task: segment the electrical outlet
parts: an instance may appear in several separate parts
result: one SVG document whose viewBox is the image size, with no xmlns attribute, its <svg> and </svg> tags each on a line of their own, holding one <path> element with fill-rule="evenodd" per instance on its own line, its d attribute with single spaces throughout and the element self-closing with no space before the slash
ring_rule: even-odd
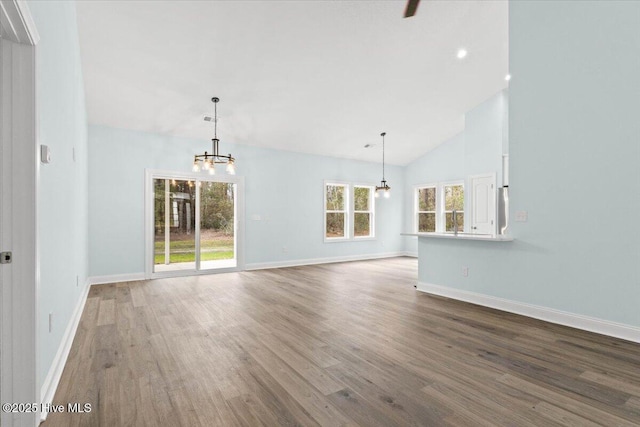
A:
<svg viewBox="0 0 640 427">
<path fill-rule="evenodd" d="M 50 312 L 49 315 L 49 326 L 48 324 L 49 333 L 51 333 L 53 329 L 53 312 Z"/>
<path fill-rule="evenodd" d="M 287 252 L 288 254 L 288 248 L 286 247 L 282 247 L 282 253 L 286 254 Z"/>
<path fill-rule="evenodd" d="M 80 286 L 79 285 L 79 277 L 77 274 L 76 279 L 76 287 Z"/>
<path fill-rule="evenodd" d="M 462 273 L 463 277 L 468 277 L 469 272 L 469 268 L 467 267 L 462 267 Z"/>
</svg>

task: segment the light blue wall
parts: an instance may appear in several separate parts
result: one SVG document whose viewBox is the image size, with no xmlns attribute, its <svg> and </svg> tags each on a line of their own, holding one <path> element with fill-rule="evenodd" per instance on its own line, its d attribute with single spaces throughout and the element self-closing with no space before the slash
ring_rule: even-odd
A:
<svg viewBox="0 0 640 427">
<path fill-rule="evenodd" d="M 507 103 L 508 95 L 506 90 L 495 95 L 468 112 L 465 116 L 465 126 L 464 135 L 465 139 L 464 168 L 465 176 L 484 174 L 490 172 L 496 173 L 498 185 L 502 182 L 502 154 L 506 152 L 503 146 L 507 144 L 506 140 L 505 129 L 508 125 L 506 121 L 508 107 Z"/>
<path fill-rule="evenodd" d="M 511 211 L 528 211 L 528 222 L 511 222 L 511 233 L 517 240 L 511 243 L 497 243 L 420 239 L 419 281 L 499 297 L 640 327 L 640 222 L 636 220 L 640 205 L 640 78 L 640 2 L 557 2 L 519 1 L 510 3 L 510 71 L 513 76 L 509 96 L 509 128 Z M 469 277 L 461 277 L 461 266 L 469 266 Z"/>
<path fill-rule="evenodd" d="M 81 68 L 75 6 L 74 2 L 48 2 L 32 1 L 28 3 L 41 38 L 36 48 L 37 74 L 37 99 L 39 122 L 39 142 L 50 147 L 52 155 L 52 163 L 40 167 L 38 199 L 39 218 L 38 223 L 40 259 L 40 283 L 38 292 L 39 364 L 39 377 L 42 382 L 47 375 L 88 276 L 87 132 L 84 90 Z M 49 313 L 53 313 L 53 331 L 49 334 L 48 323 Z M 76 161 L 72 160 L 75 147 Z M 80 285 L 76 287 L 76 275 Z"/>
<path fill-rule="evenodd" d="M 245 212 L 246 216 L 245 261 L 247 265 L 272 262 L 402 252 L 404 242 L 399 235 L 402 229 L 403 191 L 403 168 L 395 166 L 387 166 L 387 179 L 394 190 L 391 199 L 379 199 L 377 203 L 377 240 L 339 243 L 323 243 L 323 183 L 324 179 L 376 184 L 381 178 L 381 164 L 371 163 L 273 150 L 225 143 L 224 138 L 220 145 L 223 152 L 231 151 L 237 160 L 238 175 L 245 176 Z M 144 168 L 191 172 L 193 155 L 209 148 L 210 141 L 180 138 L 90 125 L 89 179 L 90 233 L 90 275 L 95 276 L 144 272 Z M 252 220 L 252 215 L 260 215 L 261 221 Z M 283 254 L 282 247 L 287 247 L 288 252 Z"/>
<path fill-rule="evenodd" d="M 500 186 L 502 177 L 502 155 L 506 149 L 507 105 L 508 94 L 506 90 L 493 96 L 471 110 L 465 116 L 465 129 L 459 134 L 453 137 L 425 155 L 406 166 L 404 173 L 405 182 L 404 231 L 414 233 L 414 186 L 451 181 L 464 180 L 466 189 L 470 188 L 470 176 L 495 172 L 497 185 Z M 405 250 L 414 255 L 417 251 L 417 237 L 405 237 Z M 470 191 L 465 191 L 465 215 L 469 219 Z"/>
</svg>

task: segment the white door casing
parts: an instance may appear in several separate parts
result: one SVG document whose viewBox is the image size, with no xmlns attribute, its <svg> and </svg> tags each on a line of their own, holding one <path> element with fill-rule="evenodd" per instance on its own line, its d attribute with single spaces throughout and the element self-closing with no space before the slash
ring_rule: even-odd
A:
<svg viewBox="0 0 640 427">
<path fill-rule="evenodd" d="M 37 192 L 38 174 L 35 64 L 35 46 L 39 39 L 32 17 L 25 3 L 18 0 L 1 0 L 0 5 L 0 124 L 2 129 L 0 136 L 0 251 L 12 251 L 12 263 L 0 265 L 0 302 L 2 310 L 0 337 L 0 402 L 5 403 L 40 403 L 40 386 L 38 377 L 37 348 L 37 295 L 38 273 L 37 232 Z M 4 411 L 0 413 L 0 423 L 3 427 L 20 426 L 36 426 L 41 419 L 37 405 L 34 412 L 13 413 Z"/>
<path fill-rule="evenodd" d="M 195 172 L 180 172 L 163 170 L 145 169 L 145 190 L 144 194 L 145 218 L 144 224 L 145 244 L 145 279 L 168 277 L 173 277 L 219 273 L 244 270 L 244 233 L 245 229 L 244 210 L 244 177 L 236 175 L 218 175 L 211 177 Z M 236 267 L 200 270 L 198 264 L 195 270 L 157 272 L 153 272 L 154 258 L 154 228 L 153 183 L 154 178 L 164 179 L 191 180 L 197 184 L 198 181 L 211 181 L 232 183 L 236 185 L 235 214 L 235 225 L 234 234 L 236 238 Z M 200 218 L 200 211 L 196 209 L 196 228 L 195 233 L 199 234 Z M 199 242 L 196 238 L 196 253 L 200 252 Z M 199 192 L 196 192 L 197 201 L 195 206 L 199 206 Z"/>
<path fill-rule="evenodd" d="M 485 175 L 471 176 L 472 201 L 471 212 L 472 212 L 471 225 L 471 233 L 478 234 L 495 234 L 496 230 L 496 197 L 495 174 L 489 174 Z"/>
</svg>

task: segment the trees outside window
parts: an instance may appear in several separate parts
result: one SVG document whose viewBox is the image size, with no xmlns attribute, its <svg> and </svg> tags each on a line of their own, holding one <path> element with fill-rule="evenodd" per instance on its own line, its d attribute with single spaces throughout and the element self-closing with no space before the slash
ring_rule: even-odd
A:
<svg viewBox="0 0 640 427">
<path fill-rule="evenodd" d="M 373 199 L 372 195 L 373 191 L 373 187 L 367 186 L 354 186 L 354 237 L 373 237 L 373 229 L 372 225 L 374 212 L 373 211 Z"/>
<path fill-rule="evenodd" d="M 346 207 L 348 199 L 348 186 L 344 184 L 325 184 L 325 238 L 330 239 L 334 239 L 347 238 L 347 224 L 348 224 Z"/>
<path fill-rule="evenodd" d="M 436 186 L 431 187 L 417 188 L 416 194 L 417 196 L 417 210 L 416 214 L 417 232 L 436 232 Z"/>
<path fill-rule="evenodd" d="M 444 193 L 444 205 L 445 227 L 445 232 L 454 232 L 453 210 L 457 211 L 456 212 L 457 230 L 461 232 L 464 228 L 464 186 L 460 184 L 458 185 L 446 185 L 443 187 Z"/>
<path fill-rule="evenodd" d="M 347 241 L 360 239 L 373 238 L 375 234 L 375 205 L 373 194 L 375 186 L 345 183 L 325 182 L 324 189 L 324 238 L 326 242 L 337 241 Z"/>
<path fill-rule="evenodd" d="M 454 232 L 453 211 L 456 211 L 457 230 L 461 233 L 464 229 L 464 182 L 453 182 L 455 183 L 433 184 L 423 185 L 415 187 L 415 199 L 414 218 L 415 230 L 420 233 L 427 232 Z"/>
</svg>

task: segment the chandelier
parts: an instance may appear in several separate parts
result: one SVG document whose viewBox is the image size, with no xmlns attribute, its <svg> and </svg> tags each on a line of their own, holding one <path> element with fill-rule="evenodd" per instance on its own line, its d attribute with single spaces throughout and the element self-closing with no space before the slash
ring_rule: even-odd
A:
<svg viewBox="0 0 640 427">
<path fill-rule="evenodd" d="M 383 147 L 382 154 L 383 152 L 382 161 L 382 178 L 380 186 L 376 186 L 375 198 L 379 198 L 381 192 L 385 198 L 390 198 L 390 187 L 385 179 L 385 160 L 384 153 L 385 155 L 384 139 L 386 132 L 381 133 Z"/>
<path fill-rule="evenodd" d="M 212 153 L 205 152 L 204 154 L 194 156 L 193 171 L 197 172 L 201 170 L 208 171 L 210 175 L 215 175 L 215 164 L 226 164 L 226 172 L 232 175 L 235 175 L 235 160 L 231 154 L 223 155 L 219 153 L 219 140 L 217 137 L 217 103 L 219 102 L 219 98 L 213 96 L 212 101 L 214 104 L 214 116 L 213 120 L 209 117 L 205 117 L 205 120 L 214 122 L 214 137 L 212 140 Z"/>
</svg>

